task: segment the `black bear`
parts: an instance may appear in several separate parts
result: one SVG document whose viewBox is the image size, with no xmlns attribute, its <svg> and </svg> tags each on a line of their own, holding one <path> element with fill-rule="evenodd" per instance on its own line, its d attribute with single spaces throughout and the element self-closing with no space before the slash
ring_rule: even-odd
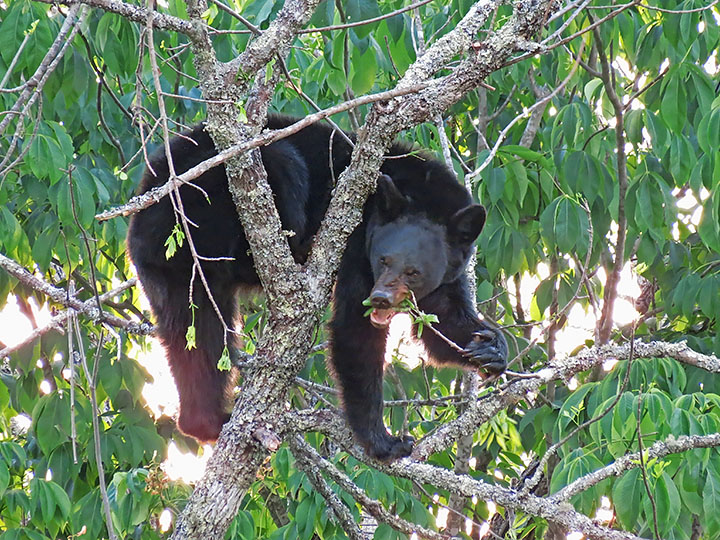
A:
<svg viewBox="0 0 720 540">
<path fill-rule="evenodd" d="M 423 312 L 436 314 L 440 321 L 433 327 L 465 350 L 458 352 L 430 330 L 420 336 L 433 359 L 440 364 L 450 364 L 497 373 L 505 369 L 507 346 L 502 334 L 478 319 L 464 272 L 474 242 L 485 222 L 485 211 L 457 181 L 453 173 L 441 163 L 398 142 L 389 149 L 376 192 L 366 202 L 363 221 L 351 235 L 340 266 L 334 292 L 330 359 L 341 390 L 346 416 L 357 439 L 371 456 L 386 460 L 410 455 L 413 439 L 390 436 L 383 423 L 382 381 L 387 328 L 394 309 L 412 292 Z M 186 242 L 171 259 L 166 259 L 164 245 L 176 223 L 176 210 L 167 196 L 158 203 L 132 216 L 128 236 L 129 251 L 155 316 L 159 338 L 164 345 L 180 398 L 178 429 L 203 441 L 215 441 L 228 418 L 229 376 L 216 368 L 223 349 L 223 326 L 201 284 L 194 284 L 196 348 L 186 349 L 186 332 L 193 320 L 189 304 L 189 289 L 194 265 Z M 336 177 L 349 165 L 352 146 L 329 126 L 316 124 L 260 150 L 284 229 L 294 232 L 288 238 L 294 259 L 304 262 L 329 202 Z M 200 257 L 226 259 L 201 262 L 216 304 L 226 323 L 231 326 L 237 314 L 236 295 L 259 283 L 246 240 L 229 193 L 224 167 L 216 167 L 179 190 L 184 211 L 191 223 L 192 239 Z M 201 125 L 170 142 L 175 170 L 179 174 L 217 153 L 212 141 Z M 139 194 L 166 182 L 169 174 L 164 151 L 155 155 L 141 182 Z M 276 130 L 294 123 L 294 118 L 271 114 L 266 127 Z M 368 318 L 363 303 L 369 296 L 373 310 Z M 231 333 L 228 346 L 237 345 Z"/>
</svg>

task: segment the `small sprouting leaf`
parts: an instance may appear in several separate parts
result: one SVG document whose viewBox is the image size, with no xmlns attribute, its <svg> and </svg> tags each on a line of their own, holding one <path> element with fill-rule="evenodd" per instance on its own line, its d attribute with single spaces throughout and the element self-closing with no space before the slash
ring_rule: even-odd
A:
<svg viewBox="0 0 720 540">
<path fill-rule="evenodd" d="M 191 313 L 191 323 L 188 327 L 186 333 L 186 349 L 189 350 L 196 348 L 196 335 L 195 318 L 195 314 L 198 306 L 191 302 L 189 306 Z"/>
<path fill-rule="evenodd" d="M 165 255 L 166 259 L 170 259 L 175 254 L 176 250 L 176 243 L 174 237 L 171 235 L 166 239 L 165 244 L 166 250 Z"/>
<path fill-rule="evenodd" d="M 220 358 L 217 364 L 217 368 L 221 371 L 229 371 L 232 366 L 229 351 L 226 345 L 224 348 Z"/>
<path fill-rule="evenodd" d="M 189 350 L 196 348 L 196 329 L 194 325 L 192 325 L 187 328 L 185 339 L 186 337 L 186 349 Z"/>
<path fill-rule="evenodd" d="M 371 315 L 374 310 L 372 306 L 370 297 L 369 297 L 364 300 L 363 299 L 362 305 L 367 307 L 363 315 L 363 317 L 367 317 Z"/>
<path fill-rule="evenodd" d="M 272 77 L 274 65 L 276 61 L 276 59 L 274 58 L 270 60 L 266 66 L 265 75 L 265 84 L 268 84 Z"/>
<path fill-rule="evenodd" d="M 185 237 L 185 234 L 180 225 L 177 223 L 166 240 L 164 244 L 166 248 L 165 257 L 169 259 L 174 256 L 178 248 L 183 246 Z"/>
<path fill-rule="evenodd" d="M 237 106 L 238 112 L 237 117 L 237 121 L 241 123 L 247 123 L 248 119 L 247 118 L 247 114 L 244 106 L 243 105 L 238 103 Z"/>
</svg>

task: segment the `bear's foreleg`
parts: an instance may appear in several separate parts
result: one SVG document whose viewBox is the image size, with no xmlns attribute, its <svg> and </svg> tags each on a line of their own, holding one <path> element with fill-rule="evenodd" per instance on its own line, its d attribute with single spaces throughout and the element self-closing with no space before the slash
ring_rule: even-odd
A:
<svg viewBox="0 0 720 540">
<path fill-rule="evenodd" d="M 367 317 L 363 317 L 364 308 L 359 301 L 353 304 L 336 297 L 335 312 L 331 327 L 332 336 L 331 347 L 331 359 L 336 378 L 340 386 L 344 410 L 349 424 L 358 442 L 363 445 L 368 454 L 380 460 L 391 460 L 408 456 L 412 449 L 413 441 L 411 437 L 396 437 L 389 434 L 383 422 L 383 379 L 385 348 L 387 329 L 373 327 Z"/>
</svg>

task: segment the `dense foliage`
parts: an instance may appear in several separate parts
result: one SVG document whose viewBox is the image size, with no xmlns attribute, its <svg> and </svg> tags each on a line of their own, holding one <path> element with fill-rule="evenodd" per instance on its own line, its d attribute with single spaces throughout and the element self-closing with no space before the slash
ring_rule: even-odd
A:
<svg viewBox="0 0 720 540">
<path fill-rule="evenodd" d="M 454 168 L 488 210 L 489 220 L 478 243 L 477 296 L 481 310 L 507 327 L 515 372 L 535 370 L 585 345 L 625 342 L 633 337 L 673 342 L 684 340 L 698 353 L 720 355 L 720 106 L 718 68 L 720 9 L 701 0 L 619 4 L 572 2 L 562 16 L 550 19 L 539 54 L 522 53 L 448 111 L 441 124 L 424 124 L 402 136 L 441 155 L 448 149 Z M 133 276 L 125 254 L 126 217 L 97 221 L 95 214 L 130 199 L 144 167 L 143 136 L 151 149 L 160 144 L 158 99 L 142 25 L 98 8 L 80 8 L 81 25 L 54 66 L 47 57 L 71 7 L 24 0 L 0 2 L 0 253 L 85 302 Z M 69 332 L 49 331 L 8 355 L 0 343 L 0 539 L 107 538 L 100 479 L 105 481 L 113 528 L 119 536 L 146 539 L 166 537 L 158 519 L 165 508 L 176 514 L 189 496 L 189 485 L 166 478 L 162 465 L 171 442 L 190 452 L 198 446 L 178 434 L 169 418 L 152 416 L 141 393 L 149 375 L 141 363 L 147 337 L 81 314 Z M 712 435 L 720 431 L 720 377 L 668 358 L 635 359 L 580 373 L 567 384 L 553 383 L 494 417 L 472 435 L 470 454 L 459 458 L 459 444 L 431 456 L 428 462 L 452 469 L 460 458 L 470 462 L 469 474 L 492 484 L 517 487 L 531 460 L 562 441 L 536 494 L 546 495 L 630 452 L 675 435 Z M 382 20 L 352 27 L 323 28 L 375 18 L 411 4 L 400 0 L 323 1 L 286 59 L 288 75 L 274 91 L 272 109 L 301 116 L 360 95 L 392 88 L 421 50 L 455 27 L 471 6 L 470 0 L 434 1 Z M 612 526 L 643 536 L 673 539 L 720 538 L 720 454 L 712 448 L 672 454 L 591 486 L 570 500 L 577 511 L 593 517 L 601 504 L 615 511 Z M 344 538 L 346 533 L 285 445 L 259 473 L 227 538 Z M 368 494 L 403 519 L 433 529 L 439 509 L 447 505 L 471 521 L 474 538 L 495 507 L 482 499 L 452 502 L 450 492 L 387 475 L 351 456 L 323 435 L 308 434 L 306 439 Z M 420 438 L 463 413 L 460 373 L 404 364 L 407 349 L 396 349 L 385 398 L 411 401 L 386 409 L 389 425 Z M 203 120 L 205 113 L 187 38 L 178 32 L 154 29 L 154 42 L 167 115 L 176 131 Z M 213 45 L 221 61 L 242 53 L 252 33 L 230 13 L 212 3 L 203 17 L 214 30 Z M 16 297 L 21 310 L 42 330 L 38 307 L 47 303 L 58 316 L 63 303 L 0 269 L 0 307 Z M 497 534 L 529 538 L 552 534 L 545 519 L 499 509 L 491 524 Z M 238 0 L 232 8 L 263 31 L 282 5 L 269 0 Z M 103 308 L 126 321 L 143 322 L 138 288 L 132 286 L 114 297 Z M 293 407 L 321 407 L 334 398 L 319 386 L 304 385 L 290 393 Z M 260 298 L 242 320 L 248 354 L 264 328 L 265 315 Z M 332 387 L 320 346 L 300 376 Z M 629 302 L 636 301 L 633 322 L 614 326 L 602 306 Z M 333 117 L 342 128 L 357 129 L 369 105 Z M 499 7 L 485 29 L 491 33 L 511 15 L 512 5 Z M 362 510 L 348 491 L 333 487 L 359 522 Z M 183 2 L 159 2 L 159 12 L 187 17 Z M 406 538 L 387 524 L 378 525 L 375 539 Z M 617 288 L 622 269 L 640 288 Z M 100 471 L 92 417 L 99 415 Z M 567 331 L 591 321 L 586 333 Z M 590 419 L 599 419 L 578 432 L 575 428 Z"/>
</svg>

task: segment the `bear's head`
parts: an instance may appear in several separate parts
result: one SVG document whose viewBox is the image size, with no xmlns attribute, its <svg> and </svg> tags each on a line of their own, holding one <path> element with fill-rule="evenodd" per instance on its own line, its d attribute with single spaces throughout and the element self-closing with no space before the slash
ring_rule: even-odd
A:
<svg viewBox="0 0 720 540">
<path fill-rule="evenodd" d="M 418 302 L 440 286 L 458 279 L 464 271 L 475 240 L 483 228 L 486 214 L 483 205 L 471 204 L 451 214 L 445 224 L 430 220 L 403 195 L 387 175 L 382 175 L 378 181 L 378 186 L 374 199 L 374 212 L 368 224 L 366 236 L 367 251 L 375 282 L 369 298 L 372 306 L 371 321 L 377 327 L 388 326 L 395 309 L 412 293 Z"/>
</svg>

